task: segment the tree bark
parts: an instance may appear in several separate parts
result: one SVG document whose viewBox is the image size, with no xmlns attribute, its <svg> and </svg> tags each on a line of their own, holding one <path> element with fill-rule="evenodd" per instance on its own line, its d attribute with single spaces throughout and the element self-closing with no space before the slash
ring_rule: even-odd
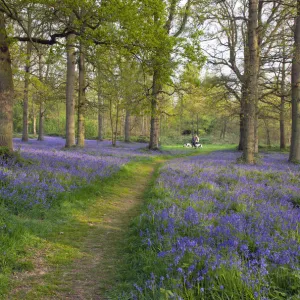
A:
<svg viewBox="0 0 300 300">
<path fill-rule="evenodd" d="M 280 112 L 280 149 L 283 150 L 286 148 L 285 128 L 285 104 L 286 100 L 285 98 L 286 88 L 285 84 L 286 76 L 286 64 L 285 49 L 284 47 L 283 56 L 282 72 L 281 81 L 281 93 Z"/>
<path fill-rule="evenodd" d="M 150 132 L 150 136 L 149 149 L 154 150 L 158 150 L 159 148 L 159 111 L 158 113 L 159 91 L 161 90 L 161 86 L 159 83 L 159 73 L 156 69 L 153 74 L 153 82 L 151 98 L 151 111 Z"/>
<path fill-rule="evenodd" d="M 130 111 L 128 110 L 126 110 L 125 121 L 124 132 L 125 138 L 125 142 L 130 142 Z"/>
<path fill-rule="evenodd" d="M 297 15 L 295 19 L 294 44 L 294 49 L 292 65 L 292 75 L 291 79 L 292 91 L 292 130 L 291 145 L 290 150 L 289 161 L 294 162 L 300 162 L 300 102 L 300 0 L 297 0 Z"/>
<path fill-rule="evenodd" d="M 109 112 L 110 120 L 111 132 L 111 136 L 112 146 L 115 147 L 116 145 L 118 129 L 119 109 L 119 103 L 116 104 L 116 118 L 114 122 L 113 113 L 113 103 L 112 99 L 109 99 Z"/>
<path fill-rule="evenodd" d="M 23 110 L 23 120 L 22 137 L 22 141 L 27 142 L 28 140 L 28 104 L 29 84 L 30 68 L 31 64 L 30 60 L 31 58 L 32 46 L 31 42 L 27 42 L 26 60 L 25 69 L 24 88 Z"/>
<path fill-rule="evenodd" d="M 43 95 L 40 92 L 39 94 L 39 101 L 40 105 L 39 110 L 39 122 L 38 141 L 43 141 L 44 139 L 44 114 L 45 112 Z M 39 58 L 39 78 L 40 82 L 43 82 L 42 65 L 42 55 L 40 52 L 38 56 Z M 47 67 L 47 70 L 45 78 L 47 78 L 49 69 L 49 64 Z"/>
<path fill-rule="evenodd" d="M 65 147 L 69 148 L 75 145 L 75 103 L 74 96 L 75 74 L 75 51 L 74 47 L 75 39 L 75 34 L 68 34 L 66 41 L 67 45 L 66 47 L 67 57 L 67 67 L 66 90 L 66 143 Z"/>
<path fill-rule="evenodd" d="M 286 149 L 286 145 L 285 130 L 285 119 L 284 115 L 285 107 L 285 97 L 283 96 L 281 97 L 280 110 L 280 149 L 282 150 Z"/>
<path fill-rule="evenodd" d="M 103 101 L 100 90 L 99 88 L 98 95 L 98 141 L 103 141 L 103 128 L 104 124 L 103 107 Z"/>
<path fill-rule="evenodd" d="M 31 61 L 32 43 L 28 40 L 26 47 L 26 58 L 25 69 L 24 84 L 24 88 L 23 109 L 23 120 L 22 137 L 22 141 L 27 142 L 28 140 L 28 114 L 29 116 L 28 107 L 28 98 L 29 88 L 30 68 L 31 64 L 30 59 Z M 28 28 L 27 26 L 28 35 L 31 36 L 31 16 L 30 9 L 27 10 L 28 22 Z"/>
<path fill-rule="evenodd" d="M 85 58 L 84 48 L 81 42 L 80 46 L 79 61 L 79 83 L 78 104 L 78 122 L 77 141 L 77 145 L 80 147 L 84 147 L 85 143 L 85 110 L 86 108 L 85 93 Z"/>
<path fill-rule="evenodd" d="M 4 14 L 0 11 L 0 109 L 0 147 L 7 147 L 11 152 L 13 149 L 13 91 L 13 81 L 12 74 L 11 61 L 5 25 L 5 19 Z"/>
<path fill-rule="evenodd" d="M 254 130 L 254 139 L 255 143 L 254 148 L 254 153 L 257 154 L 258 154 L 259 150 L 259 138 L 258 133 L 259 125 L 258 120 L 257 105 L 255 109 L 256 111 L 255 119 Z"/>
<path fill-rule="evenodd" d="M 240 132 L 239 141 L 238 150 L 241 151 L 243 150 L 244 146 L 244 136 L 245 132 L 244 123 L 245 123 L 244 119 L 244 114 L 245 104 L 244 106 L 245 98 L 245 93 L 246 92 L 242 91 L 242 94 L 240 102 L 240 112 L 239 116 L 240 120 Z"/>
<path fill-rule="evenodd" d="M 221 126 L 220 139 L 223 139 L 224 140 L 226 135 L 227 127 L 227 120 L 228 119 L 224 118 L 222 120 Z"/>
<path fill-rule="evenodd" d="M 40 100 L 41 102 L 40 101 L 39 118 L 39 124 L 38 137 L 38 141 L 44 141 L 44 101 Z"/>
<path fill-rule="evenodd" d="M 268 123 L 264 118 L 265 127 L 266 131 L 266 141 L 267 147 L 269 147 L 270 149 L 271 145 L 270 131 Z"/>
<path fill-rule="evenodd" d="M 34 105 L 34 99 L 32 99 L 32 112 L 31 110 L 32 114 L 32 131 L 33 135 L 36 135 L 37 132 L 36 127 L 36 113 Z"/>
<path fill-rule="evenodd" d="M 256 111 L 257 95 L 258 75 L 259 63 L 258 40 L 258 36 L 257 32 L 258 24 L 258 0 L 249 0 L 249 10 L 248 33 L 249 61 L 247 81 L 247 95 L 245 105 L 245 139 L 243 153 L 243 157 L 246 163 L 251 164 L 255 164 L 255 123 Z"/>
</svg>

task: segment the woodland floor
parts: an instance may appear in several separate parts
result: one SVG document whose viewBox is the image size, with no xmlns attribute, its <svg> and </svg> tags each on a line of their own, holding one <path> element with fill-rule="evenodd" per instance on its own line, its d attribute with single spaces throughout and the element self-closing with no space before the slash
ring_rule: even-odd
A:
<svg viewBox="0 0 300 300">
<path fill-rule="evenodd" d="M 118 266 L 122 264 L 122 251 L 132 218 L 138 215 L 144 194 L 151 181 L 154 171 L 162 162 L 157 160 L 152 162 L 138 163 L 126 174 L 115 180 L 106 182 L 104 193 L 86 209 L 74 214 L 75 221 L 67 227 L 63 227 L 58 239 L 66 247 L 74 247 L 78 250 L 71 262 L 64 264 L 57 260 L 57 265 L 49 263 L 49 259 L 44 258 L 51 255 L 51 250 L 43 248 L 40 252 L 36 251 L 32 258 L 32 262 L 34 267 L 32 271 L 16 273 L 14 280 L 14 287 L 6 299 L 108 299 L 105 295 L 116 283 L 118 270 Z M 68 255 L 67 252 L 61 255 Z"/>
</svg>

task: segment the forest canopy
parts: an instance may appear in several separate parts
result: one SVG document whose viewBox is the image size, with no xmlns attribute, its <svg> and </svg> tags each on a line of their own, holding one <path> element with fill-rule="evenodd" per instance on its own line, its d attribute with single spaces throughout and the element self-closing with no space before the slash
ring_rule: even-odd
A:
<svg viewBox="0 0 300 300">
<path fill-rule="evenodd" d="M 300 12 L 299 1 L 228 0 L 224 1 L 198 0 L 174 0 L 52 1 L 48 0 L 28 1 L 5 1 L 0 2 L 0 42 L 1 46 L 0 87 L 0 145 L 13 150 L 12 134 L 22 133 L 22 141 L 28 141 L 30 133 L 42 141 L 46 135 L 59 135 L 66 138 L 66 147 L 80 146 L 84 148 L 85 139 L 99 139 L 110 138 L 115 147 L 117 139 L 147 141 L 150 149 L 158 149 L 161 143 L 181 143 L 189 141 L 191 134 L 198 134 L 204 143 L 221 142 L 238 143 L 245 162 L 254 163 L 260 145 L 280 144 L 280 149 L 285 149 L 290 145 L 290 161 L 300 161 L 299 104 L 299 62 L 300 42 L 299 38 Z"/>
</svg>

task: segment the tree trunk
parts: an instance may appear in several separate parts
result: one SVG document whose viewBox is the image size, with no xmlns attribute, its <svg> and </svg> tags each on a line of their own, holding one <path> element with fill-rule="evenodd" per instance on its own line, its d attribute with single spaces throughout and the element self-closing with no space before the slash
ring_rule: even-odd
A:
<svg viewBox="0 0 300 300">
<path fill-rule="evenodd" d="M 118 129 L 119 110 L 119 103 L 116 104 L 116 118 L 114 121 L 113 114 L 113 102 L 111 98 L 109 101 L 109 112 L 110 120 L 111 132 L 111 136 L 112 146 L 115 147 L 116 145 Z"/>
<path fill-rule="evenodd" d="M 28 140 L 28 102 L 29 84 L 30 68 L 31 64 L 30 60 L 31 58 L 32 46 L 31 42 L 27 42 L 27 47 L 26 60 L 25 69 L 24 88 L 23 110 L 23 120 L 22 137 L 22 141 L 27 142 Z"/>
<path fill-rule="evenodd" d="M 33 135 L 36 135 L 37 131 L 36 128 L 36 113 L 34 105 L 34 99 L 32 99 L 32 131 Z"/>
<path fill-rule="evenodd" d="M 124 133 L 125 137 L 125 142 L 130 142 L 130 111 L 128 110 L 126 110 L 125 123 Z"/>
<path fill-rule="evenodd" d="M 227 125 L 227 119 L 225 118 L 223 118 L 222 122 L 220 135 L 220 139 L 223 139 L 224 140 L 226 135 Z"/>
<path fill-rule="evenodd" d="M 112 105 L 112 99 L 109 99 L 109 110 L 110 122 L 111 132 L 111 136 L 112 146 L 116 146 L 114 142 L 114 124 L 113 120 Z"/>
<path fill-rule="evenodd" d="M 44 141 L 44 101 L 40 100 L 41 102 L 40 101 L 39 118 L 39 124 L 38 137 L 38 141 Z"/>
<path fill-rule="evenodd" d="M 286 145 L 285 130 L 285 122 L 284 113 L 285 107 L 284 109 L 285 103 L 285 97 L 283 96 L 281 97 L 280 110 L 280 149 L 282 150 L 286 149 Z"/>
<path fill-rule="evenodd" d="M 85 107 L 86 109 L 85 96 L 85 57 L 84 48 L 82 44 L 80 44 L 79 63 L 79 84 L 78 105 L 78 124 L 77 141 L 77 145 L 80 147 L 84 147 L 85 143 Z"/>
<path fill-rule="evenodd" d="M 43 95 L 40 92 L 39 97 L 39 101 L 40 105 L 39 112 L 39 128 L 38 137 L 38 141 L 43 141 L 44 139 L 44 114 L 45 112 Z M 39 78 L 40 82 L 43 82 L 42 67 L 42 55 L 40 52 L 38 56 L 39 58 Z M 47 78 L 49 69 L 49 64 L 47 67 L 47 75 L 44 77 Z"/>
<path fill-rule="evenodd" d="M 266 135 L 266 143 L 268 148 L 272 147 L 271 146 L 270 130 L 267 122 L 265 120 Z"/>
<path fill-rule="evenodd" d="M 33 118 L 33 135 L 35 136 L 37 133 L 36 126 L 37 128 L 36 119 L 36 115 L 34 115 Z"/>
<path fill-rule="evenodd" d="M 103 101 L 100 90 L 99 88 L 98 95 L 98 141 L 103 141 L 103 128 L 104 124 L 103 107 Z"/>
<path fill-rule="evenodd" d="M 286 75 L 286 66 L 285 49 L 284 47 L 283 56 L 282 72 L 281 81 L 281 93 L 280 112 L 280 149 L 283 150 L 286 148 L 286 144 L 285 139 L 286 141 L 285 134 L 285 97 L 286 89 L 285 85 Z"/>
<path fill-rule="evenodd" d="M 22 141 L 27 142 L 28 140 L 28 117 L 29 113 L 28 110 L 28 97 L 29 89 L 30 69 L 31 64 L 30 59 L 31 61 L 32 43 L 28 40 L 26 47 L 26 58 L 25 69 L 24 84 L 24 88 L 23 109 L 23 120 L 22 137 Z M 27 10 L 27 14 L 28 20 L 27 18 L 28 23 L 27 30 L 29 36 L 31 36 L 31 14 L 30 9 Z"/>
<path fill-rule="evenodd" d="M 295 19 L 294 45 L 294 49 L 292 67 L 292 76 L 291 80 L 292 88 L 292 132 L 290 152 L 289 161 L 294 162 L 300 162 L 300 102 L 300 0 L 297 0 L 297 16 Z"/>
<path fill-rule="evenodd" d="M 239 141 L 238 150 L 241 151 L 243 150 L 244 140 L 244 134 L 245 130 L 244 125 L 244 109 L 241 108 L 239 116 L 239 129 L 240 127 Z"/>
<path fill-rule="evenodd" d="M 13 91 L 13 82 L 11 65 L 11 61 L 5 25 L 5 19 L 4 14 L 0 11 L 0 109 L 0 147 L 7 147 L 11 152 L 13 149 Z"/>
<path fill-rule="evenodd" d="M 245 92 L 242 92 L 242 95 L 240 103 L 241 107 L 240 108 L 240 112 L 239 116 L 240 120 L 240 132 L 239 141 L 238 150 L 241 151 L 243 150 L 244 146 L 244 136 L 245 132 L 244 123 L 244 112 L 245 106 L 244 108 L 245 96 Z"/>
<path fill-rule="evenodd" d="M 243 153 L 243 157 L 246 163 L 251 164 L 255 164 L 255 121 L 256 113 L 257 93 L 258 77 L 259 63 L 258 40 L 257 28 L 258 26 L 258 0 L 249 0 L 249 10 L 248 33 L 249 59 L 248 73 L 247 80 L 247 93 L 245 107 L 245 139 Z"/>
<path fill-rule="evenodd" d="M 254 150 L 255 154 L 258 154 L 259 150 L 259 140 L 258 131 L 259 127 L 258 118 L 258 113 L 256 113 L 255 118 L 254 130 L 256 131 L 254 131 L 255 143 Z M 257 106 L 255 107 L 256 111 L 257 111 Z"/>
<path fill-rule="evenodd" d="M 119 104 L 117 104 L 116 113 L 115 128 L 114 137 L 113 146 L 116 146 L 117 137 L 118 133 L 118 129 L 119 117 Z"/>
<path fill-rule="evenodd" d="M 74 96 L 75 74 L 75 51 L 74 47 L 75 39 L 75 34 L 68 34 L 66 42 L 67 44 L 66 48 L 67 56 L 67 67 L 66 90 L 66 143 L 65 147 L 69 148 L 75 145 L 75 105 Z"/>
<path fill-rule="evenodd" d="M 149 149 L 154 150 L 158 150 L 159 148 L 159 117 L 158 106 L 159 98 L 158 100 L 159 95 L 158 94 L 161 89 L 161 87 L 158 81 L 159 81 L 159 72 L 156 70 L 153 75 L 153 82 L 151 98 L 151 111 L 150 132 L 150 136 Z"/>
</svg>

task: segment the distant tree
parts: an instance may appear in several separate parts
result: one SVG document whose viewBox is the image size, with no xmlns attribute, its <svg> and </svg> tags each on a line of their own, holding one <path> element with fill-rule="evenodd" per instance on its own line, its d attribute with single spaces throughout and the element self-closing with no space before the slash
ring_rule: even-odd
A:
<svg viewBox="0 0 300 300">
<path fill-rule="evenodd" d="M 28 107 L 29 101 L 28 97 L 29 91 L 30 69 L 31 63 L 32 43 L 29 41 L 27 41 L 26 46 L 26 57 L 25 68 L 24 85 L 24 89 L 23 110 L 23 120 L 22 137 L 22 141 L 27 142 L 28 140 L 28 118 L 29 112 Z M 27 12 L 27 30 L 29 35 L 31 36 L 32 26 L 32 18 L 30 9 L 28 9 Z"/>
</svg>

